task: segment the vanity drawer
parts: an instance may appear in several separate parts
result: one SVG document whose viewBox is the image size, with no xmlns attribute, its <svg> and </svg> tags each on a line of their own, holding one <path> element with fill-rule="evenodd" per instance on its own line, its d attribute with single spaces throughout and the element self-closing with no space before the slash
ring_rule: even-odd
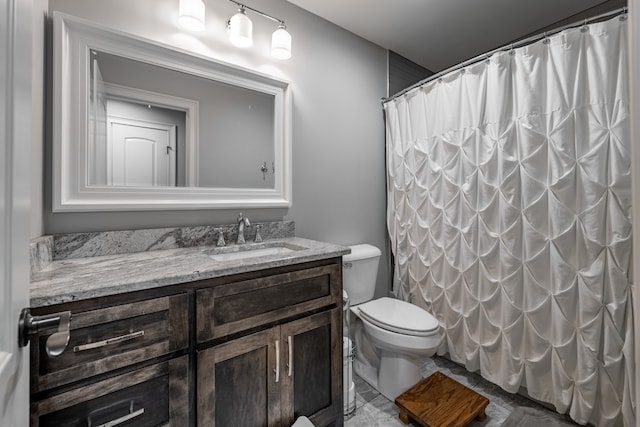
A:
<svg viewBox="0 0 640 427">
<path fill-rule="evenodd" d="M 138 427 L 149 426 L 185 426 L 189 424 L 188 381 L 188 355 L 174 359 L 68 391 L 33 403 L 31 409 L 31 427 L 60 426 L 134 426 Z"/>
<path fill-rule="evenodd" d="M 45 331 L 32 341 L 31 357 L 32 361 L 32 370 L 38 374 L 32 376 L 32 391 L 39 391 L 70 383 L 187 348 L 188 344 L 188 294 L 181 294 L 75 313 L 71 307 L 70 340 L 65 351 L 59 357 L 49 357 L 46 353 L 46 340 L 53 331 Z"/>
<path fill-rule="evenodd" d="M 313 310 L 335 304 L 340 304 L 342 299 L 341 274 L 341 263 L 335 263 L 243 281 L 234 282 L 210 288 L 198 290 L 196 294 L 197 320 L 197 338 L 199 343 L 204 342 L 273 322 L 307 313 Z"/>
</svg>

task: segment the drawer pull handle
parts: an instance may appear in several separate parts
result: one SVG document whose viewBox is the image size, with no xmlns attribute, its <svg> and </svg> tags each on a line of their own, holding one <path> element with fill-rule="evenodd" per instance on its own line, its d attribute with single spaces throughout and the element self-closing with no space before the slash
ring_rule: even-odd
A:
<svg viewBox="0 0 640 427">
<path fill-rule="evenodd" d="M 144 414 L 145 410 L 146 409 L 142 408 L 134 412 L 132 412 L 119 418 L 100 425 L 96 427 L 114 427 L 124 423 L 125 422 L 141 415 Z"/>
<path fill-rule="evenodd" d="M 116 337 L 97 342 L 74 346 L 73 351 L 78 352 L 102 347 L 117 343 L 123 342 L 144 336 L 144 330 L 139 331 Z"/>
<path fill-rule="evenodd" d="M 275 375 L 275 382 L 277 383 L 279 382 L 280 370 L 280 357 L 279 344 L 279 340 L 275 340 L 275 350 L 276 356 L 275 371 L 274 369 Z"/>
<path fill-rule="evenodd" d="M 293 343 L 292 336 L 288 336 L 288 365 L 287 363 L 288 370 L 288 376 L 290 377 L 292 376 L 293 364 Z"/>
</svg>

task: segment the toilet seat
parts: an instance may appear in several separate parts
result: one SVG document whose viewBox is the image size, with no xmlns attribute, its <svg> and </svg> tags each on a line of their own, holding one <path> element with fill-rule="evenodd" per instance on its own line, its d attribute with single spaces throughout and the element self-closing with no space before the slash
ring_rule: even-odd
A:
<svg viewBox="0 0 640 427">
<path fill-rule="evenodd" d="M 387 297 L 384 297 L 361 304 L 357 306 L 362 317 L 373 324 L 384 329 L 406 335 L 419 336 L 430 336 L 438 333 L 439 327 L 437 320 L 429 313 L 417 306 L 407 302 Z"/>
</svg>

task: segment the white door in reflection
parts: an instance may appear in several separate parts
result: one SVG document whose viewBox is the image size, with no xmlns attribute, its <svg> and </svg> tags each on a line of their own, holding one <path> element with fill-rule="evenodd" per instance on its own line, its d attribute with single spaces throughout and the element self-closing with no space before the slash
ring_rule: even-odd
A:
<svg viewBox="0 0 640 427">
<path fill-rule="evenodd" d="M 176 126 L 156 123 L 152 123 L 127 119 L 108 117 L 107 176 L 107 185 L 144 187 L 157 186 L 176 186 Z"/>
</svg>

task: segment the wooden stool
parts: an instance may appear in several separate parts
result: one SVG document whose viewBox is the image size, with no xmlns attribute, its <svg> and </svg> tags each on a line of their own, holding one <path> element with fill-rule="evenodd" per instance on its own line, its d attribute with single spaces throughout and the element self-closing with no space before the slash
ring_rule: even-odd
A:
<svg viewBox="0 0 640 427">
<path fill-rule="evenodd" d="M 400 409 L 399 417 L 402 422 L 407 424 L 412 420 L 424 427 L 438 427 L 442 426 L 455 427 L 461 427 L 465 426 L 475 419 L 482 421 L 486 418 L 485 410 L 490 400 L 440 372 L 436 372 L 412 387 L 394 400 Z"/>
</svg>

